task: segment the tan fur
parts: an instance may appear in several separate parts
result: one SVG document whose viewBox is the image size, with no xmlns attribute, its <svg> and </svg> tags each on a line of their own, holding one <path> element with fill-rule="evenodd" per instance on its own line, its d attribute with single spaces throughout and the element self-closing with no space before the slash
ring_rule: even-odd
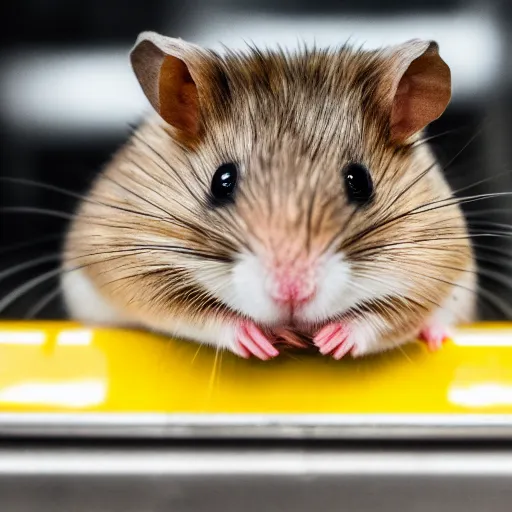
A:
<svg viewBox="0 0 512 512">
<path fill-rule="evenodd" d="M 457 202 L 438 209 L 425 205 L 450 198 L 452 194 L 426 144 L 413 144 L 417 137 L 400 146 L 389 141 L 390 104 L 383 103 L 389 61 L 382 52 L 364 52 L 343 48 L 337 51 L 305 50 L 296 56 L 252 50 L 246 55 L 231 53 L 224 57 L 205 51 L 191 54 L 190 73 L 197 87 L 200 106 L 200 138 L 192 141 L 157 117 L 143 124 L 107 166 L 78 210 L 65 247 L 64 264 L 67 269 L 81 267 L 101 295 L 126 317 L 151 328 L 163 329 L 174 316 L 198 323 L 212 316 L 232 322 L 240 316 L 195 281 L 192 272 L 196 269 L 213 274 L 229 273 L 234 258 L 242 251 L 270 255 L 278 261 L 301 255 L 313 259 L 331 246 L 344 253 L 354 271 L 375 276 L 390 274 L 397 279 L 413 282 L 411 294 L 358 305 L 340 316 L 383 321 L 382 349 L 415 336 L 423 323 L 450 297 L 457 282 L 474 271 L 473 257 L 463 217 Z M 373 202 L 355 213 L 345 198 L 341 169 L 350 161 L 361 162 L 371 170 L 376 192 Z M 230 161 L 240 162 L 242 172 L 235 204 L 214 210 L 208 202 L 210 182 L 216 167 Z M 171 252 L 164 245 L 200 251 L 201 257 Z M 470 306 L 460 314 L 473 317 Z M 474 280 L 469 279 L 469 288 L 474 289 Z"/>
</svg>

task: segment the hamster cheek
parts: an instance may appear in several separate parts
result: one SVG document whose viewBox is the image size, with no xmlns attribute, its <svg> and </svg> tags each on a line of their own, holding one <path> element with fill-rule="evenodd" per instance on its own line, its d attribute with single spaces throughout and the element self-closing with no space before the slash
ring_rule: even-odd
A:
<svg viewBox="0 0 512 512">
<path fill-rule="evenodd" d="M 85 273 L 83 269 L 67 270 L 61 274 L 61 287 L 65 306 L 68 314 L 71 318 L 82 322 L 106 325 L 127 326 L 132 326 L 136 323 L 125 317 L 104 299 L 100 294 L 90 279 Z"/>
<path fill-rule="evenodd" d="M 262 264 L 256 256 L 249 254 L 241 254 L 238 260 L 228 272 L 211 272 L 208 267 L 195 270 L 195 277 L 199 283 L 232 309 L 263 324 L 276 324 L 281 318 L 279 310 L 270 298 L 265 285 L 268 280 L 268 276 Z M 222 276 L 212 278 L 216 274 Z"/>
</svg>

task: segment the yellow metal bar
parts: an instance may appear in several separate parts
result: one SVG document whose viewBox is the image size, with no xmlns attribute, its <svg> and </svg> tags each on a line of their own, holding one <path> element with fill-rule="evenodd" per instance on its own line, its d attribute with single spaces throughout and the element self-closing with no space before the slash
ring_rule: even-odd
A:
<svg viewBox="0 0 512 512">
<path fill-rule="evenodd" d="M 87 328 L 74 323 L 56 322 L 2 322 L 0 326 L 0 413 L 82 412 L 99 413 L 185 413 L 292 414 L 443 414 L 460 413 L 512 414 L 512 324 L 480 324 L 460 328 L 441 351 L 431 354 L 422 343 L 411 344 L 395 351 L 359 360 L 346 359 L 338 362 L 318 355 L 299 352 L 288 352 L 272 361 L 242 360 L 228 353 L 217 353 L 211 348 L 136 331 Z"/>
</svg>

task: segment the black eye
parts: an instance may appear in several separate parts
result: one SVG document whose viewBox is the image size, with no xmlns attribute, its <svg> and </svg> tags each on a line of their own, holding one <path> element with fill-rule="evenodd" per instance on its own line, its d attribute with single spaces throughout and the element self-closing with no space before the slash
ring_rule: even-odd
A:
<svg viewBox="0 0 512 512">
<path fill-rule="evenodd" d="M 350 202 L 360 205 L 363 205 L 369 202 L 373 196 L 373 182 L 369 170 L 364 165 L 356 163 L 348 163 L 343 170 L 343 175 L 347 195 Z"/>
<path fill-rule="evenodd" d="M 238 169 L 236 163 L 225 163 L 217 169 L 212 179 L 211 186 L 211 193 L 215 202 L 224 203 L 231 201 L 236 186 L 238 175 Z"/>
</svg>

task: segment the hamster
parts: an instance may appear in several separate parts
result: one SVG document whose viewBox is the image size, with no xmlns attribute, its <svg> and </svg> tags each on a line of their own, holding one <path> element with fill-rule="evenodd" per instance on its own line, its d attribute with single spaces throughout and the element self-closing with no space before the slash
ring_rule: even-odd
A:
<svg viewBox="0 0 512 512">
<path fill-rule="evenodd" d="M 355 358 L 395 347 L 421 336 L 432 349 L 439 347 L 453 325 L 474 320 L 476 283 L 475 260 L 464 216 L 422 134 L 426 126 L 442 114 L 452 97 L 450 71 L 434 41 L 413 40 L 376 50 L 336 49 L 305 49 L 296 53 L 249 48 L 246 52 L 228 51 L 222 55 L 181 40 L 146 31 L 140 35 L 130 55 L 133 70 L 154 111 L 103 169 L 74 216 L 64 245 L 62 288 L 69 314 L 82 322 L 143 328 L 231 351 L 240 356 L 269 360 L 281 353 L 277 339 L 307 340 L 322 354 L 339 359 L 348 354 Z"/>
</svg>

